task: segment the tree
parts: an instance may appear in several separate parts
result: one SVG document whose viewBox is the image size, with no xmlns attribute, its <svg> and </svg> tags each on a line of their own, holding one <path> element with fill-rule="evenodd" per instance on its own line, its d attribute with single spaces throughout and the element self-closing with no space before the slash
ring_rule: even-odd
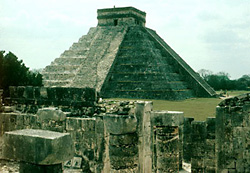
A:
<svg viewBox="0 0 250 173">
<path fill-rule="evenodd" d="M 0 88 L 4 89 L 4 95 L 6 96 L 8 92 L 9 86 L 25 86 L 29 85 L 34 86 L 42 86 L 42 75 L 39 73 L 34 73 L 30 71 L 28 67 L 26 67 L 22 60 L 18 60 L 18 58 L 11 52 L 7 53 L 5 56 L 4 52 L 5 53 L 4 51 L 0 51 Z"/>
<path fill-rule="evenodd" d="M 213 74 L 213 72 L 209 70 L 203 69 L 202 69 L 197 72 L 199 73 L 201 77 L 203 77 L 206 82 L 212 87 L 216 90 L 248 90 L 250 86 L 250 75 L 244 75 L 240 78 L 236 80 L 230 80 L 230 76 L 228 73 L 224 72 L 219 72 L 215 74 Z"/>
<path fill-rule="evenodd" d="M 250 75 L 243 75 L 242 77 L 237 80 L 237 89 L 240 90 L 247 90 L 250 86 Z"/>
<path fill-rule="evenodd" d="M 2 88 L 3 78 L 3 65 L 4 55 L 4 51 L 0 51 L 0 88 Z"/>
<path fill-rule="evenodd" d="M 212 75 L 214 73 L 211 71 L 206 69 L 202 69 L 197 72 L 201 75 L 200 76 L 205 80 L 208 80 L 208 77 Z"/>
</svg>

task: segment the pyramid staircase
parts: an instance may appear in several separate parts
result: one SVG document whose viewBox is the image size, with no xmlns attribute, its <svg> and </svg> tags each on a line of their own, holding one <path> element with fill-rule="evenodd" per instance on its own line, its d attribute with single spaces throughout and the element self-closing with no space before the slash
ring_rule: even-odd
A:
<svg viewBox="0 0 250 173">
<path fill-rule="evenodd" d="M 193 88 L 193 87 L 199 87 L 199 89 L 196 89 L 196 95 L 202 95 L 213 96 L 216 94 L 213 88 L 197 73 L 175 52 L 157 33 L 155 31 L 148 28 L 145 28 L 146 30 L 153 39 L 157 42 L 160 47 L 162 51 L 168 54 L 177 62 L 181 72 L 189 75 L 184 76 L 186 77 L 184 78 L 189 78 L 189 81 L 192 83 L 188 84 Z M 200 93 L 198 92 L 204 90 L 205 89 L 205 93 L 204 91 Z M 197 86 L 196 85 L 198 83 L 200 84 Z M 192 81 L 194 82 L 191 82 Z"/>
<path fill-rule="evenodd" d="M 162 54 L 161 50 L 157 48 L 157 46 L 154 41 L 143 27 L 137 26 L 129 27 L 129 28 L 125 37 L 121 45 L 115 61 L 107 77 L 108 82 L 104 85 L 102 94 L 107 97 L 124 97 L 139 98 L 150 99 L 154 98 L 175 100 L 178 99 L 184 99 L 189 98 L 194 96 L 193 92 L 185 81 L 185 77 L 177 71 L 179 70 L 174 67 L 175 62 L 170 55 L 166 55 Z"/>
<path fill-rule="evenodd" d="M 47 87 L 70 87 L 83 88 L 87 87 L 94 88 L 100 93 L 101 97 L 132 98 L 178 100 L 193 97 L 210 97 L 215 96 L 215 91 L 161 38 L 155 31 L 145 27 L 145 19 L 146 13 L 132 7 L 126 7 L 124 8 L 115 8 L 98 10 L 98 26 L 90 29 L 88 34 L 79 39 L 78 43 L 75 43 L 58 58 L 57 58 L 48 66 L 43 70 L 44 84 Z"/>
<path fill-rule="evenodd" d="M 43 70 L 43 81 L 45 86 L 50 87 L 76 87 L 80 88 L 87 87 L 101 87 L 102 82 L 106 76 L 105 72 L 107 73 L 111 65 L 117 51 L 118 47 L 124 36 L 126 31 L 126 27 L 104 27 L 106 28 L 98 27 L 94 27 L 89 30 L 88 34 L 80 38 L 78 42 L 73 44 L 70 49 L 65 51 L 60 57 L 55 59 L 52 63 Z"/>
</svg>

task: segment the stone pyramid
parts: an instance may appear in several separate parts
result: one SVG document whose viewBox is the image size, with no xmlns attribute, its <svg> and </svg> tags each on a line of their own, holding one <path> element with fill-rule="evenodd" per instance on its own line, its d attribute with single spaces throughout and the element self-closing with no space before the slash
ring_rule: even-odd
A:
<svg viewBox="0 0 250 173">
<path fill-rule="evenodd" d="M 178 100 L 193 97 L 211 97 L 215 95 L 215 91 L 169 46 L 155 31 L 145 27 L 146 19 L 146 13 L 132 7 L 119 8 L 98 9 L 98 26 L 90 29 L 87 35 L 82 36 L 77 43 L 74 43 L 69 49 L 62 53 L 60 57 L 56 59 L 48 66 L 43 70 L 44 86 L 49 87 L 73 87 L 82 88 L 87 87 L 94 88 L 100 92 L 101 97 L 132 98 Z"/>
</svg>

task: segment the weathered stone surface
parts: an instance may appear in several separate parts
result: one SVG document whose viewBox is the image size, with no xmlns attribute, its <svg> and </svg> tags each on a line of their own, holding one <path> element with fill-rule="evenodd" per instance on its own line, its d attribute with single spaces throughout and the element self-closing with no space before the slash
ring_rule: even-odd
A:
<svg viewBox="0 0 250 173">
<path fill-rule="evenodd" d="M 183 158 L 184 162 L 189 163 L 191 163 L 192 153 L 192 149 L 191 151 L 192 145 L 192 139 L 191 135 L 192 129 L 191 124 L 193 120 L 194 122 L 194 118 L 185 117 L 184 119 L 183 136 Z"/>
<path fill-rule="evenodd" d="M 147 172 L 145 171 L 151 172 L 152 170 L 152 146 L 151 127 L 151 123 L 150 119 L 151 113 L 153 109 L 153 102 L 149 101 L 138 101 L 136 104 L 135 115 L 137 118 L 138 124 L 137 128 L 138 140 L 138 150 L 139 167 L 141 172 Z"/>
<path fill-rule="evenodd" d="M 138 139 L 137 133 L 128 133 L 130 134 L 118 135 L 111 135 L 109 139 L 109 144 L 112 145 L 116 146 L 131 145 L 137 145 Z"/>
<path fill-rule="evenodd" d="M 153 111 L 153 120 L 152 118 L 153 123 L 155 126 L 159 126 L 163 124 L 166 126 L 177 126 L 184 123 L 184 119 L 183 112 L 171 111 Z"/>
<path fill-rule="evenodd" d="M 178 172 L 182 165 L 182 152 L 183 144 L 182 145 L 183 136 L 182 138 L 184 118 L 182 112 L 162 111 L 153 111 L 151 115 L 151 131 L 153 150 L 153 165 L 152 165 L 154 172 Z"/>
<path fill-rule="evenodd" d="M 98 26 L 90 29 L 88 34 L 79 39 L 78 43 L 75 43 L 58 58 L 43 70 L 44 86 L 71 87 L 77 87 L 81 88 L 86 87 L 94 88 L 99 91 L 102 97 L 158 99 L 179 100 L 197 96 L 200 97 L 210 97 L 216 94 L 214 90 L 169 46 L 165 42 L 156 32 L 145 27 L 145 13 L 133 7 L 122 8 L 98 9 Z"/>
<path fill-rule="evenodd" d="M 227 99 L 223 100 L 219 105 L 216 110 L 216 137 L 215 135 L 216 143 L 216 147 L 217 171 L 220 172 L 226 170 L 230 172 L 247 172 L 250 164 L 250 160 L 245 158 L 250 158 L 249 149 L 249 136 L 250 132 L 249 119 L 250 116 L 248 108 L 250 104 L 250 93 L 246 94 Z"/>
<path fill-rule="evenodd" d="M 0 112 L 4 111 L 2 109 L 3 104 L 2 106 L 3 99 L 2 101 L 2 99 L 3 91 L 4 90 L 0 89 Z"/>
<path fill-rule="evenodd" d="M 52 165 L 61 163 L 72 158 L 73 156 L 73 148 L 72 141 L 69 134 L 65 133 L 61 133 L 49 131 L 41 130 L 26 129 L 24 130 L 20 130 L 8 132 L 4 133 L 4 142 L 3 155 L 5 158 L 17 160 L 35 164 L 44 165 Z"/>
<path fill-rule="evenodd" d="M 104 119 L 105 126 L 108 133 L 115 134 L 121 134 L 132 133 L 136 132 L 137 124 L 137 120 L 135 116 L 131 115 L 118 115 L 108 114 L 103 117 Z"/>
<path fill-rule="evenodd" d="M 42 108 L 44 109 L 39 109 L 37 113 L 38 119 L 38 121 L 46 121 L 51 120 L 60 121 L 64 121 L 66 118 L 66 114 L 60 110 L 59 110 L 55 108 Z"/>
<path fill-rule="evenodd" d="M 36 113 L 39 107 L 43 105 L 50 106 L 48 105 L 58 106 L 78 107 L 77 108 L 84 106 L 87 107 L 93 107 L 95 102 L 97 101 L 97 95 L 95 89 L 87 88 L 69 88 L 63 87 L 65 88 L 55 87 L 51 88 L 39 87 L 29 87 L 20 86 L 16 87 L 10 87 L 10 103 L 22 105 L 24 106 L 24 109 L 23 109 L 19 111 L 31 113 Z M 27 109 L 32 109 L 24 105 L 31 105 L 36 108 L 32 111 Z"/>
<path fill-rule="evenodd" d="M 20 163 L 19 172 L 22 173 L 62 173 L 62 164 L 50 165 L 39 165 L 23 162 Z"/>
</svg>

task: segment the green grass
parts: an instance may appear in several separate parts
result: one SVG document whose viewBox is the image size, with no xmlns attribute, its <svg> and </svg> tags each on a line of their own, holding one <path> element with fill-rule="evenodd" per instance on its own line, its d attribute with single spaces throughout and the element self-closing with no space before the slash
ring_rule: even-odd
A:
<svg viewBox="0 0 250 173">
<path fill-rule="evenodd" d="M 198 121 L 202 121 L 206 120 L 207 117 L 215 117 L 215 109 L 219 102 L 220 104 L 221 100 L 222 99 L 216 98 L 191 98 L 193 99 L 189 99 L 181 101 L 175 101 L 157 100 L 153 100 L 153 109 L 156 110 L 161 110 L 176 111 L 180 111 L 184 112 L 184 116 L 187 117 L 192 117 L 196 120 Z"/>
<path fill-rule="evenodd" d="M 192 117 L 197 121 L 205 121 L 207 117 L 215 117 L 216 110 L 216 106 L 223 100 L 219 98 L 192 98 L 187 100 L 177 101 L 157 100 L 152 100 L 153 102 L 153 110 L 161 110 L 176 111 L 180 111 L 184 112 L 184 116 L 187 117 Z M 228 91 L 229 97 L 232 96 L 240 95 L 248 92 L 249 93 L 250 91 Z M 115 100 L 135 100 L 133 99 L 120 99 L 116 98 Z M 147 101 L 149 100 L 144 100 Z"/>
</svg>

